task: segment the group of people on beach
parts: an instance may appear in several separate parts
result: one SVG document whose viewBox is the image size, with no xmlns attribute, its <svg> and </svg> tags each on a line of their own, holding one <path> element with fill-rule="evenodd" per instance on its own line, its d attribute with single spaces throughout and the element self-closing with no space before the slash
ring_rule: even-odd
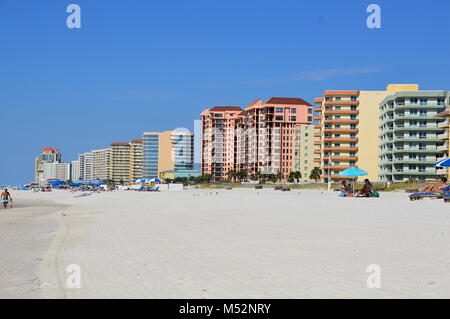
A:
<svg viewBox="0 0 450 319">
<path fill-rule="evenodd" d="M 340 185 L 341 196 L 350 197 L 372 197 L 373 195 L 373 186 L 369 179 L 365 179 L 364 182 L 362 189 L 354 192 L 351 184 L 344 181 L 341 182 Z"/>
<path fill-rule="evenodd" d="M 3 204 L 4 209 L 7 209 L 9 203 L 12 203 L 12 198 L 9 192 L 8 193 L 8 189 L 3 189 L 5 190 L 1 193 L 0 197 Z"/>
</svg>

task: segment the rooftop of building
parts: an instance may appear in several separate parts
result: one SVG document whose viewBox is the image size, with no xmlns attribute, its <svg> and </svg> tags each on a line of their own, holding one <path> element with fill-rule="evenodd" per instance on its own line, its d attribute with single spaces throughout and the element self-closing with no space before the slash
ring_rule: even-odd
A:
<svg viewBox="0 0 450 319">
<path fill-rule="evenodd" d="M 216 106 L 212 108 L 208 111 L 242 111 L 242 108 L 237 106 Z"/>
<path fill-rule="evenodd" d="M 301 98 L 295 98 L 277 97 L 271 97 L 264 103 L 269 104 L 279 104 L 298 105 L 303 105 L 312 106 L 310 103 Z"/>
<path fill-rule="evenodd" d="M 48 147 L 44 147 L 46 148 L 42 149 L 41 153 L 60 153 L 58 149 L 56 148 Z"/>
</svg>

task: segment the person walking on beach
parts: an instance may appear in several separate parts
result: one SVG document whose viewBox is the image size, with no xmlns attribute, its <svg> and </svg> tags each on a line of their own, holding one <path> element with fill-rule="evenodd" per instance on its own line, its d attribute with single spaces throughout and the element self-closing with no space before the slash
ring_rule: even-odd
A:
<svg viewBox="0 0 450 319">
<path fill-rule="evenodd" d="M 7 207 L 10 200 L 12 203 L 12 198 L 10 194 L 6 188 L 2 193 L 1 196 L 1 201 L 2 199 L 4 209 L 7 209 Z"/>
</svg>

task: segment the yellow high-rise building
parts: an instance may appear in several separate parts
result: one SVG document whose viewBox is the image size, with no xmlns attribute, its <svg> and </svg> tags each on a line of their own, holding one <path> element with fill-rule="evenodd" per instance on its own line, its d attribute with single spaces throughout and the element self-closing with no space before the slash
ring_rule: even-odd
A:
<svg viewBox="0 0 450 319">
<path fill-rule="evenodd" d="M 395 91 L 419 91 L 419 86 L 415 84 L 389 84 L 385 91 L 366 91 L 352 90 L 348 91 L 332 90 L 325 91 L 323 97 L 315 100 L 318 105 L 315 110 L 318 114 L 315 119 L 318 130 L 316 137 L 321 139 L 316 144 L 316 153 L 321 153 L 315 158 L 316 163 L 320 161 L 320 166 L 323 172 L 323 179 L 327 180 L 329 176 L 335 182 L 346 178 L 338 176 L 345 169 L 358 166 L 369 174 L 359 179 L 379 180 L 379 141 L 380 130 L 379 126 L 380 102 Z"/>
</svg>

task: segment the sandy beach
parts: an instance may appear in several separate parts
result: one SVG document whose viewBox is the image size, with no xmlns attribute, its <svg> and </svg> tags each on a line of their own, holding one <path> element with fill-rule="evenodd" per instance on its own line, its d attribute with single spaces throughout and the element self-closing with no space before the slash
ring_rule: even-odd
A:
<svg viewBox="0 0 450 319">
<path fill-rule="evenodd" d="M 177 192 L 146 193 L 142 192 L 120 192 L 98 193 L 84 198 L 74 198 L 74 193 L 56 191 L 49 193 L 13 192 L 16 208 L 0 212 L 0 239 L 3 244 L 0 248 L 0 298 L 328 298 L 450 298 L 450 292 L 450 205 L 440 200 L 409 201 L 406 193 L 382 193 L 380 198 L 337 198 L 336 193 L 308 190 L 281 192 L 272 190 L 234 189 L 230 190 L 188 190 Z M 381 272 L 381 288 L 368 288 L 366 281 L 369 274 L 365 269 L 372 264 L 379 265 Z M 73 264 L 80 266 L 81 288 L 67 287 L 67 267 Z"/>
</svg>

